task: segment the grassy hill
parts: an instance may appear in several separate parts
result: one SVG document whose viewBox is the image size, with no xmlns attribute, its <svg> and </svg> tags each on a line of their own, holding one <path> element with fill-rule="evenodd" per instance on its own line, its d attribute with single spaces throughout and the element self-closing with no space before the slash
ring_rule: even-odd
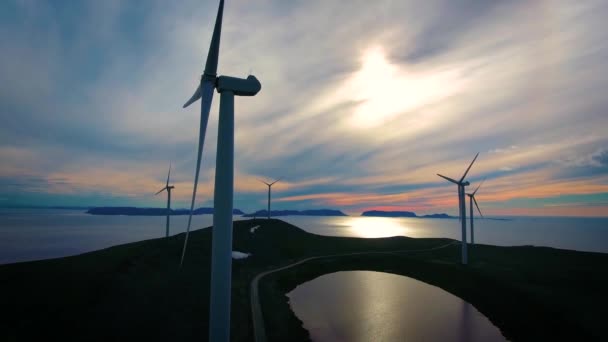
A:
<svg viewBox="0 0 608 342">
<path fill-rule="evenodd" d="M 71 257 L 0 266 L 0 303 L 4 313 L 0 325 L 0 341 L 54 340 L 105 341 L 111 340 L 199 341 L 207 338 L 211 228 L 192 232 L 184 268 L 177 268 L 184 236 L 180 234 L 166 239 L 157 239 L 128 244 Z M 298 284 L 328 272 L 344 270 L 377 270 L 407 275 L 438 286 L 472 303 L 512 340 L 547 340 L 574 337 L 580 340 L 608 339 L 608 335 L 602 325 L 608 298 L 604 290 L 608 284 L 608 254 L 578 252 L 536 247 L 501 247 L 478 245 L 472 247 L 469 267 L 459 265 L 460 247 L 454 246 L 430 252 L 326 258 L 306 263 L 288 271 L 273 274 L 262 280 L 260 290 L 269 338 L 279 340 L 307 339 L 307 334 L 289 308 L 284 294 Z M 249 284 L 256 274 L 310 256 L 374 250 L 424 249 L 448 243 L 450 239 L 415 239 L 403 237 L 368 239 L 317 236 L 275 218 L 234 222 L 234 250 L 253 253 L 251 258 L 233 261 L 232 318 L 232 341 L 247 341 L 252 339 L 249 297 Z M 252 235 L 249 230 L 255 225 L 262 225 Z"/>
</svg>

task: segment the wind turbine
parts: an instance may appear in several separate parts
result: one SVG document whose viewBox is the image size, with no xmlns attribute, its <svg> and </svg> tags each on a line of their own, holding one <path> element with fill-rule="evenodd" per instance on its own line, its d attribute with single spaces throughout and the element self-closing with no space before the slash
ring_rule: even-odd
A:
<svg viewBox="0 0 608 342">
<path fill-rule="evenodd" d="M 466 176 L 479 154 L 478 152 L 472 161 L 461 178 L 457 181 L 451 178 L 438 174 L 437 175 L 455 184 L 457 184 L 458 188 L 459 214 L 462 230 L 461 253 L 461 262 L 466 265 L 468 262 L 467 246 L 466 227 L 466 211 L 465 200 L 464 196 L 465 192 L 464 187 L 470 185 L 469 181 L 464 181 Z"/>
<path fill-rule="evenodd" d="M 271 186 L 278 182 L 282 179 L 282 177 L 278 179 L 271 183 L 268 183 L 262 180 L 258 180 L 268 186 L 268 205 L 267 203 L 268 213 L 267 218 L 270 219 L 271 215 Z"/>
<path fill-rule="evenodd" d="M 232 221 L 234 178 L 234 96 L 255 96 L 261 89 L 261 85 L 255 76 L 250 75 L 245 79 L 226 76 L 217 76 L 217 71 L 224 0 L 220 0 L 218 11 L 208 54 L 203 74 L 199 85 L 193 96 L 184 104 L 184 108 L 201 98 L 201 117 L 197 160 L 194 185 L 189 218 L 180 265 L 182 265 L 186 251 L 193 209 L 195 201 L 201 157 L 213 93 L 216 88 L 221 95 L 216 160 L 214 200 L 211 271 L 209 341 L 230 341 L 230 317 L 232 245 Z"/>
<path fill-rule="evenodd" d="M 175 188 L 174 186 L 170 186 L 169 184 L 171 168 L 171 163 L 170 166 L 168 173 L 166 184 L 166 186 L 157 192 L 155 195 L 157 195 L 162 192 L 166 190 L 167 192 L 167 206 L 166 227 L 166 237 L 169 237 L 170 216 L 171 212 L 170 213 L 171 197 L 171 190 Z"/>
<path fill-rule="evenodd" d="M 470 204 L 469 206 L 470 210 L 470 224 L 471 240 L 471 244 L 474 244 L 474 217 L 473 202 L 477 208 L 478 211 L 483 219 L 483 215 L 480 209 L 476 200 L 475 195 L 485 180 L 485 178 L 478 186 L 473 193 L 468 193 L 465 195 L 469 196 Z"/>
</svg>

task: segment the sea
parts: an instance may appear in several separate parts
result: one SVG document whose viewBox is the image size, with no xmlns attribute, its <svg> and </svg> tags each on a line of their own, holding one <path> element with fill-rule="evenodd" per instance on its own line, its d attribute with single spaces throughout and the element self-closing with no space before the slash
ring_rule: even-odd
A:
<svg viewBox="0 0 608 342">
<path fill-rule="evenodd" d="M 131 242 L 164 237 L 165 233 L 165 216 L 102 216 L 86 214 L 84 210 L 48 209 L 0 209 L 0 264 L 70 256 Z M 475 243 L 505 246 L 532 245 L 583 251 L 608 253 L 608 218 L 540 217 L 502 217 L 498 219 L 476 219 L 474 226 Z M 309 232 L 320 235 L 371 238 L 394 236 L 423 237 L 443 237 L 461 240 L 461 231 L 459 221 L 454 219 L 390 218 L 353 216 L 337 217 L 286 216 L 279 218 Z M 170 235 L 179 234 L 186 230 L 187 216 L 172 216 Z M 212 215 L 193 215 L 192 230 L 212 226 Z M 248 219 L 235 215 L 234 220 Z"/>
</svg>

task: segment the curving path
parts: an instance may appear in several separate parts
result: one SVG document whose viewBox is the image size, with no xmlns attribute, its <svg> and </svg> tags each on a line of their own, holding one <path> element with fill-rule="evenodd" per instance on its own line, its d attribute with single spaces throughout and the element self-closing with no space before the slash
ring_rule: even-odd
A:
<svg viewBox="0 0 608 342">
<path fill-rule="evenodd" d="M 250 296 L 254 334 L 254 340 L 257 342 L 265 342 L 267 341 L 263 316 L 258 292 L 260 279 L 269 274 L 291 268 L 309 261 L 317 259 L 339 257 L 359 255 L 380 254 L 396 254 L 431 251 L 444 248 L 460 242 L 455 241 L 443 245 L 427 249 L 407 250 L 381 251 L 375 251 L 359 252 L 325 255 L 321 256 L 309 257 L 288 265 L 260 273 L 252 281 L 250 287 Z"/>
</svg>

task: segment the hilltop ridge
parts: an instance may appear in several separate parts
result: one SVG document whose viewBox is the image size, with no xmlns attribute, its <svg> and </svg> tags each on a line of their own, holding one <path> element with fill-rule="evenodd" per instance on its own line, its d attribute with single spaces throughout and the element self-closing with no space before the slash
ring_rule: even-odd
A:
<svg viewBox="0 0 608 342">
<path fill-rule="evenodd" d="M 314 209 L 310 210 L 271 210 L 271 216 L 275 217 L 282 216 L 349 216 L 339 210 L 329 209 Z M 259 210 L 255 212 L 243 215 L 243 217 L 263 217 L 268 216 L 268 210 Z"/>
</svg>

